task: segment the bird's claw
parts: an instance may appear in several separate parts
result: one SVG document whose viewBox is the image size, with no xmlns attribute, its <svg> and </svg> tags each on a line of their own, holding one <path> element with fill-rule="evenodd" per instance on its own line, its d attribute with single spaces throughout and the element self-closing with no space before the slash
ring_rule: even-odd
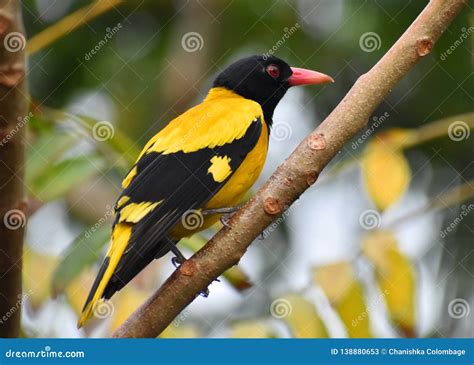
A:
<svg viewBox="0 0 474 365">
<path fill-rule="evenodd" d="M 230 223 L 229 224 L 231 215 L 224 215 L 220 217 L 220 221 L 224 227 L 231 228 Z"/>
<path fill-rule="evenodd" d="M 177 256 L 176 256 L 171 259 L 171 261 L 172 263 L 175 268 L 179 268 L 184 262 L 184 261 L 186 261 L 181 258 Z"/>
<path fill-rule="evenodd" d="M 201 291 L 199 295 L 205 298 L 207 298 L 209 295 L 209 290 L 207 287 L 205 290 Z"/>
<path fill-rule="evenodd" d="M 205 215 L 216 214 L 222 214 L 220 218 L 220 223 L 221 221 L 222 225 L 228 228 L 231 228 L 229 223 L 231 217 L 239 208 L 240 210 L 240 206 L 234 206 L 232 207 L 226 207 L 207 209 L 201 211 L 202 215 L 207 216 Z"/>
<path fill-rule="evenodd" d="M 210 292 L 208 287 L 207 289 L 206 287 L 206 289 L 200 292 L 199 295 L 205 298 L 207 298 L 208 297 Z M 217 278 L 213 281 L 220 282 L 220 280 L 221 279 Z"/>
</svg>

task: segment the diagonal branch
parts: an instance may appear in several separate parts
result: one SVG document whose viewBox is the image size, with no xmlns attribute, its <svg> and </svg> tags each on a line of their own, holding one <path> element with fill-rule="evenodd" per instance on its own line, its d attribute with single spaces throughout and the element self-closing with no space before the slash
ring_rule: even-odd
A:
<svg viewBox="0 0 474 365">
<path fill-rule="evenodd" d="M 159 290 L 142 305 L 112 336 L 116 337 L 155 337 L 166 328 L 183 309 L 220 274 L 237 263 L 255 238 L 294 201 L 315 182 L 322 170 L 347 142 L 366 126 L 367 121 L 374 110 L 391 90 L 409 71 L 419 60 L 430 52 L 434 44 L 465 4 L 465 0 L 431 0 L 424 10 L 394 45 L 370 71 L 360 77 L 349 92 L 323 123 L 304 140 L 284 163 L 277 169 L 266 183 L 250 201 L 231 218 L 230 224 L 231 228 L 223 228 L 201 249 L 172 274 Z"/>
<path fill-rule="evenodd" d="M 0 0 L 0 284 L 0 337 L 18 337 L 20 332 L 20 325 L 22 297 L 22 273 L 21 269 L 24 227 L 26 222 L 26 204 L 24 200 L 23 168 L 25 161 L 25 126 L 28 120 L 28 99 L 26 89 L 25 73 L 26 63 L 24 48 L 25 40 L 22 22 L 20 0 Z"/>
<path fill-rule="evenodd" d="M 31 55 L 41 50 L 57 40 L 61 38 L 95 18 L 115 7 L 120 5 L 126 0 L 96 0 L 96 1 L 86 6 L 63 18 L 56 23 L 45 29 L 28 40 L 27 53 Z"/>
</svg>

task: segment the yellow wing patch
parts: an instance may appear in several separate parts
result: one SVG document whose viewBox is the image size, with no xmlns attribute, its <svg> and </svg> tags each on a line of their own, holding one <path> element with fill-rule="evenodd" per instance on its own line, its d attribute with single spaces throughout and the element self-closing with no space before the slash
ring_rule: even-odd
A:
<svg viewBox="0 0 474 365">
<path fill-rule="evenodd" d="M 118 201 L 116 205 L 117 208 L 119 208 L 125 204 L 130 198 L 131 197 L 126 196 L 122 196 Z"/>
<path fill-rule="evenodd" d="M 137 223 L 146 215 L 152 211 L 155 207 L 159 205 L 162 201 L 154 203 L 150 202 L 132 203 L 129 204 L 120 210 L 120 215 L 119 222 Z"/>
<path fill-rule="evenodd" d="M 82 314 L 78 322 L 78 327 L 82 327 L 88 319 L 90 319 L 93 315 L 95 307 L 102 296 L 107 285 L 117 265 L 129 241 L 132 231 L 132 224 L 122 223 L 116 225 L 112 234 L 112 242 L 105 258 L 109 260 L 107 267 L 93 296 L 91 301 L 87 305 Z"/>
<path fill-rule="evenodd" d="M 252 122 L 256 122 L 258 118 L 263 122 L 263 113 L 261 107 L 258 103 L 240 96 L 229 90 L 222 88 L 213 88 L 203 102 L 184 113 L 173 120 L 147 143 L 139 158 L 145 153 L 156 152 L 164 154 L 169 154 L 181 151 L 187 153 L 196 151 L 203 148 L 212 148 L 226 144 L 243 137 Z"/>
<path fill-rule="evenodd" d="M 133 178 L 136 176 L 137 172 L 137 168 L 136 166 L 132 168 L 126 177 L 122 182 L 122 187 L 123 189 L 127 188 L 130 184 Z"/>
<path fill-rule="evenodd" d="M 227 156 L 215 156 L 210 159 L 211 165 L 207 172 L 212 174 L 214 181 L 221 182 L 225 180 L 232 172 L 230 164 L 231 159 Z"/>
</svg>

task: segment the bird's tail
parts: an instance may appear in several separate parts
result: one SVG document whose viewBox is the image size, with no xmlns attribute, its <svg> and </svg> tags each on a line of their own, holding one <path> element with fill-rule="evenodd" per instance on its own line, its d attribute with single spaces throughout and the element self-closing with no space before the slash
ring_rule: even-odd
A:
<svg viewBox="0 0 474 365">
<path fill-rule="evenodd" d="M 104 292 L 118 264 L 129 241 L 132 231 L 132 225 L 127 223 L 118 223 L 114 228 L 112 235 L 112 241 L 106 256 L 89 294 L 80 317 L 77 324 L 78 328 L 82 327 L 93 315 L 95 307 L 104 294 Z"/>
</svg>

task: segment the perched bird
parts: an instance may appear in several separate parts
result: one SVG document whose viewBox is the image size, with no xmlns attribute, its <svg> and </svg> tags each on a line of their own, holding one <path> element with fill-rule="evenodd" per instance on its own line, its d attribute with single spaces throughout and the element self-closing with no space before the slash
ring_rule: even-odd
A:
<svg viewBox="0 0 474 365">
<path fill-rule="evenodd" d="M 171 250 L 176 255 L 175 262 L 182 263 L 185 259 L 175 245 L 180 239 L 212 225 L 218 220 L 222 213 L 231 212 L 258 178 L 265 162 L 274 109 L 291 86 L 334 82 L 330 76 L 314 71 L 292 67 L 282 60 L 272 56 L 252 56 L 241 59 L 227 67 L 215 80 L 212 87 L 203 102 L 193 107 L 173 120 L 163 129 L 148 141 L 136 162 L 122 183 L 123 190 L 115 206 L 116 217 L 113 226 L 111 244 L 90 292 L 78 323 L 79 328 L 93 315 L 94 307 L 101 298 L 109 299 L 114 293 L 122 288 L 154 259 L 161 257 Z M 198 225 L 186 224 L 187 219 L 202 220 Z M 188 214 L 197 214 L 193 218 Z"/>
</svg>

